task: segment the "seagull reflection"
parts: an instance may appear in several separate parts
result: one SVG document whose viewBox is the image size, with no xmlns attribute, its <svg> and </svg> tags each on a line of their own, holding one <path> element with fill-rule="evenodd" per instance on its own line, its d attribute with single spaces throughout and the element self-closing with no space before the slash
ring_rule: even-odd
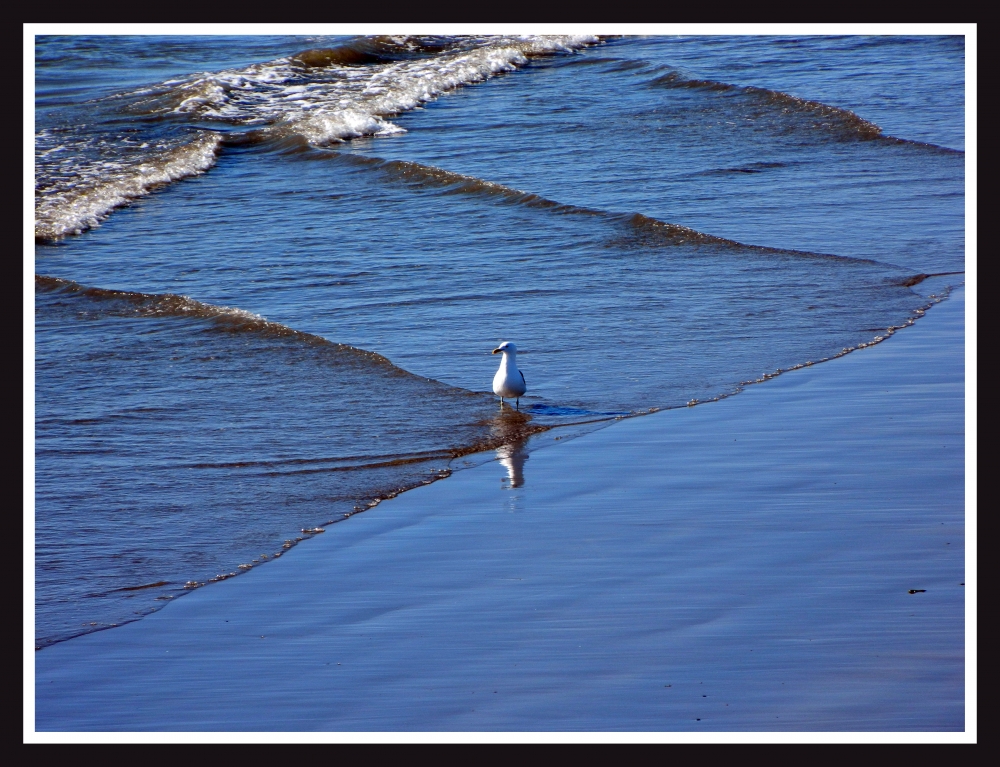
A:
<svg viewBox="0 0 1000 767">
<path fill-rule="evenodd" d="M 508 477 L 501 480 L 506 489 L 521 487 L 524 483 L 523 470 L 524 464 L 529 456 L 524 442 L 519 442 L 502 446 L 496 450 L 497 457 L 500 463 L 507 469 Z"/>
</svg>

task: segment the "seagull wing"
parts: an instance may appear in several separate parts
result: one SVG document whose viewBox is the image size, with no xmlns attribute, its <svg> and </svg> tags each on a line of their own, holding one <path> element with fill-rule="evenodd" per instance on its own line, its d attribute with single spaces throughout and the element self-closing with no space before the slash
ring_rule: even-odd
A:
<svg viewBox="0 0 1000 767">
<path fill-rule="evenodd" d="M 525 379 L 522 371 L 518 370 L 519 374 L 520 373 L 522 380 L 526 388 L 526 381 Z"/>
</svg>

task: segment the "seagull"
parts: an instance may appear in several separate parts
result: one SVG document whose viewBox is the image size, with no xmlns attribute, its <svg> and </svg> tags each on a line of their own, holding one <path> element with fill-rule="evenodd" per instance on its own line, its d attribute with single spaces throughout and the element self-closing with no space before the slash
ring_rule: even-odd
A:
<svg viewBox="0 0 1000 767">
<path fill-rule="evenodd" d="M 497 348 L 493 350 L 492 354 L 501 353 L 503 356 L 498 370 L 493 381 L 493 392 L 501 397 L 500 404 L 502 409 L 504 397 L 516 399 L 516 407 L 519 411 L 519 397 L 524 395 L 527 387 L 523 374 L 517 368 L 516 360 L 517 346 L 510 342 L 503 342 Z"/>
</svg>

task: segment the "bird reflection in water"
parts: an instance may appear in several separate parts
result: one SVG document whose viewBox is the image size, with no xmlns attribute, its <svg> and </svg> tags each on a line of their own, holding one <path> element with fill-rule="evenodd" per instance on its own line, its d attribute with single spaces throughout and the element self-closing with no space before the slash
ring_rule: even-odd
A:
<svg viewBox="0 0 1000 767">
<path fill-rule="evenodd" d="M 506 489 L 522 487 L 524 483 L 523 471 L 524 463 L 528 459 L 527 436 L 531 430 L 530 426 L 531 416 L 525 413 L 506 408 L 491 420 L 490 429 L 494 438 L 504 443 L 496 449 L 497 460 L 507 469 L 508 476 L 502 480 Z"/>
<path fill-rule="evenodd" d="M 520 442 L 502 446 L 496 450 L 498 460 L 507 470 L 508 476 L 500 481 L 506 489 L 522 487 L 524 483 L 523 466 L 529 456 L 524 442 Z"/>
</svg>

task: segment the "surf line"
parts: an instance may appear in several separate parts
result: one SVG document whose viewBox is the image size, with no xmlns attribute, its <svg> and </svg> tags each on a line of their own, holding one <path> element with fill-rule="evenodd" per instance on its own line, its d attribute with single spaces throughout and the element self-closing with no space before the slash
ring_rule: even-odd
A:
<svg viewBox="0 0 1000 767">
<path fill-rule="evenodd" d="M 960 271 L 954 271 L 934 273 L 920 273 L 904 279 L 900 284 L 905 287 L 912 287 L 920 283 L 929 278 L 965 274 L 964 270 Z"/>
</svg>

